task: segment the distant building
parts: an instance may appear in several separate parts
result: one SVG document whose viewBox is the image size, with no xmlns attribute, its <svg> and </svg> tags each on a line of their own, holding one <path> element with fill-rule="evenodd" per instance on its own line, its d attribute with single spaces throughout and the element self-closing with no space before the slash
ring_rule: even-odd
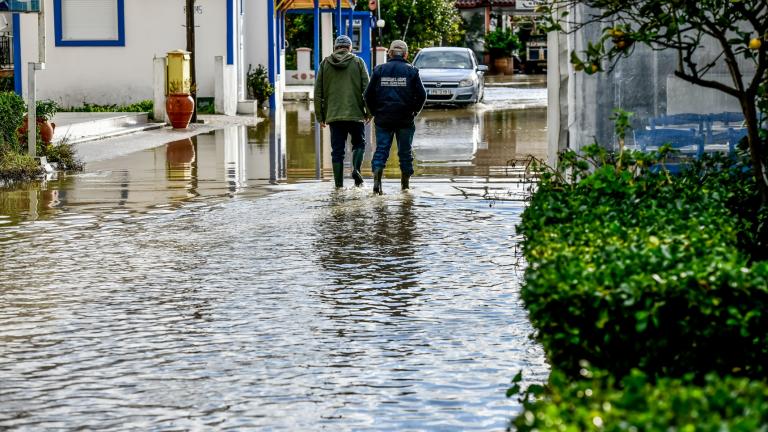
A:
<svg viewBox="0 0 768 432">
<path fill-rule="evenodd" d="M 536 6 L 543 2 L 539 0 L 531 0 L 527 1 L 515 0 L 456 0 L 455 5 L 460 11 L 462 17 L 467 25 L 467 44 L 485 64 L 490 64 L 491 60 L 484 47 L 484 35 L 498 28 L 507 29 L 517 33 L 524 45 L 523 50 L 519 53 L 519 57 L 531 62 L 526 71 L 538 71 L 546 68 L 546 35 L 536 35 L 536 22 L 539 15 L 536 11 Z"/>
</svg>

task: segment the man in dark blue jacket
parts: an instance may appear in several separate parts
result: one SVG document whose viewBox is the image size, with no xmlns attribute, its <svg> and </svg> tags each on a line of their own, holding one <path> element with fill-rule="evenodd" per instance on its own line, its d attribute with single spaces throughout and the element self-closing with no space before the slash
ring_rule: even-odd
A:
<svg viewBox="0 0 768 432">
<path fill-rule="evenodd" d="M 370 82 L 365 92 L 365 100 L 370 113 L 374 116 L 376 133 L 376 149 L 372 162 L 374 181 L 374 193 L 383 194 L 381 180 L 394 137 L 396 137 L 398 146 L 398 154 L 401 173 L 401 185 L 403 190 L 409 189 L 409 177 L 414 174 L 413 163 L 412 143 L 415 130 L 414 120 L 423 107 L 426 100 L 426 93 L 417 69 L 407 62 L 408 48 L 404 41 L 395 40 L 390 45 L 388 62 L 378 66 L 374 69 Z"/>
</svg>

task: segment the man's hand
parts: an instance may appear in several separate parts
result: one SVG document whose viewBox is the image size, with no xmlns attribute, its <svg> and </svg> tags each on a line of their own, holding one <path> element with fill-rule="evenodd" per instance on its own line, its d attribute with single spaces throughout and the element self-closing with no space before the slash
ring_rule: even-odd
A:
<svg viewBox="0 0 768 432">
<path fill-rule="evenodd" d="M 325 128 L 327 125 L 326 123 L 322 122 L 320 123 L 321 127 L 321 128 Z"/>
<path fill-rule="evenodd" d="M 366 123 L 364 124 L 369 124 L 373 118 L 372 116 L 366 116 L 364 122 Z"/>
</svg>

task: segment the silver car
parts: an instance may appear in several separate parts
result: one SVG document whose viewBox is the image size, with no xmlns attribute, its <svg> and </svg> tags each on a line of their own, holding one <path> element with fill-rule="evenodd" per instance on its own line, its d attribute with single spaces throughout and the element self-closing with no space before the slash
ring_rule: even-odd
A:
<svg viewBox="0 0 768 432">
<path fill-rule="evenodd" d="M 484 94 L 484 76 L 488 69 L 486 65 L 479 65 L 473 51 L 467 48 L 453 47 L 434 47 L 421 49 L 413 61 L 413 65 L 419 69 L 420 76 L 427 93 L 427 104 L 461 104 L 468 105 L 482 101 Z"/>
</svg>

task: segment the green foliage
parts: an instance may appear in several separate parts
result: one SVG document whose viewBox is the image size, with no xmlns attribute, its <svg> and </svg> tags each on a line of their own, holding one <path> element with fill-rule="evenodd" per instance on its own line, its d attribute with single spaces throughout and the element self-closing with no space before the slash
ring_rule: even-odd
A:
<svg viewBox="0 0 768 432">
<path fill-rule="evenodd" d="M 5 180 L 26 180 L 35 178 L 41 176 L 44 172 L 37 161 L 27 154 L 21 154 L 7 147 L 0 143 L 0 179 Z"/>
<path fill-rule="evenodd" d="M 286 52 L 286 64 L 285 66 L 287 70 L 295 70 L 297 67 L 296 48 L 303 47 L 312 48 L 314 44 L 314 37 L 313 30 L 314 24 L 313 20 L 314 18 L 312 14 L 288 14 L 286 17 L 286 23 L 285 27 L 286 39 L 288 46 Z"/>
<path fill-rule="evenodd" d="M 270 84 L 266 68 L 260 64 L 253 71 L 250 64 L 247 74 L 247 86 L 256 101 L 260 107 L 274 92 L 274 87 Z"/>
<path fill-rule="evenodd" d="M 667 150 L 652 156 L 629 152 L 615 156 L 596 146 L 586 148 L 582 156 L 569 151 L 562 156 L 560 170 L 545 173 L 529 207 L 525 210 L 519 232 L 525 236 L 524 252 L 529 264 L 521 294 L 552 365 L 576 377 L 581 359 L 620 377 L 637 367 L 653 376 L 679 376 L 691 372 L 700 377 L 709 372 L 763 377 L 768 371 L 768 303 L 768 262 L 755 262 L 739 247 L 749 242 L 739 235 L 748 230 L 751 221 L 730 210 L 754 191 L 754 186 L 733 187 L 734 182 L 753 182 L 744 172 L 746 167 L 721 158 L 705 161 L 678 177 L 650 166 L 663 166 Z"/>
<path fill-rule="evenodd" d="M 514 53 L 520 49 L 521 45 L 518 36 L 509 30 L 505 30 L 499 27 L 485 35 L 485 49 L 494 57 L 511 57 Z"/>
<path fill-rule="evenodd" d="M 511 424 L 518 432 L 539 431 L 603 431 L 607 432 L 634 431 L 657 432 L 675 431 L 688 432 L 751 432 L 768 430 L 768 385 L 764 382 L 726 376 L 722 378 L 714 374 L 708 374 L 701 383 L 695 382 L 690 376 L 677 379 L 665 378 L 656 381 L 636 369 L 619 381 L 604 372 L 594 372 L 584 369 L 591 378 L 572 382 L 562 372 L 554 371 L 545 390 L 539 386 L 524 393 L 522 399 L 524 410 Z"/>
<path fill-rule="evenodd" d="M 14 77 L 10 77 L 4 76 L 5 77 L 0 77 L 0 92 L 10 92 L 14 91 L 15 87 Z"/>
<path fill-rule="evenodd" d="M 547 21 L 545 30 L 575 32 L 585 28 L 601 30 L 601 36 L 587 43 L 586 50 L 571 52 L 571 62 L 576 70 L 591 74 L 612 69 L 618 61 L 631 55 L 638 46 L 676 51 L 675 76 L 696 85 L 717 90 L 739 99 L 749 134 L 747 141 L 754 170 L 755 181 L 759 188 L 763 206 L 768 206 L 768 177 L 762 174 L 768 161 L 768 150 L 764 132 L 758 133 L 757 105 L 764 102 L 768 65 L 768 31 L 765 0 L 711 0 L 696 2 L 649 0 L 622 2 L 614 0 L 552 0 L 543 4 L 539 11 Z M 730 74 L 730 81 L 714 81 L 709 73 L 718 68 L 726 69 Z M 589 11 L 582 14 L 571 14 L 575 7 L 583 7 Z M 764 241 L 768 244 L 768 226 L 763 233 Z M 714 51 L 721 53 L 713 60 L 709 53 Z M 704 57 L 712 60 L 701 61 Z"/>
<path fill-rule="evenodd" d="M 57 163 L 60 170 L 75 171 L 82 171 L 84 168 L 84 164 L 77 156 L 72 144 L 65 141 L 63 141 L 57 144 L 43 145 L 43 148 L 38 147 L 39 149 L 38 154 L 45 156 L 50 163 Z M 41 141 L 38 139 L 38 145 L 41 145 Z"/>
<path fill-rule="evenodd" d="M 26 112 L 26 105 L 24 101 L 20 96 L 13 92 L 4 92 L 0 94 L 0 136 L 10 149 L 18 151 L 17 129 L 21 126 Z"/>
<path fill-rule="evenodd" d="M 134 104 L 122 105 L 117 105 L 113 104 L 109 105 L 102 105 L 83 102 L 83 106 L 65 108 L 61 108 L 60 111 L 67 112 L 145 112 L 149 113 L 149 118 L 153 118 L 153 112 L 154 104 L 152 100 L 143 100 Z"/>
<path fill-rule="evenodd" d="M 439 46 L 463 45 L 464 32 L 460 15 L 453 1 L 447 0 L 383 0 L 380 2 L 381 16 L 387 23 L 382 30 L 383 41 L 377 42 L 382 46 L 388 46 L 394 39 L 402 39 L 408 43 L 411 57 L 422 47 Z M 363 7 L 367 8 L 367 4 L 359 2 Z"/>
<path fill-rule="evenodd" d="M 51 100 L 41 100 L 36 102 L 36 117 L 42 121 L 50 121 L 53 117 L 61 108 L 55 101 Z"/>
</svg>

